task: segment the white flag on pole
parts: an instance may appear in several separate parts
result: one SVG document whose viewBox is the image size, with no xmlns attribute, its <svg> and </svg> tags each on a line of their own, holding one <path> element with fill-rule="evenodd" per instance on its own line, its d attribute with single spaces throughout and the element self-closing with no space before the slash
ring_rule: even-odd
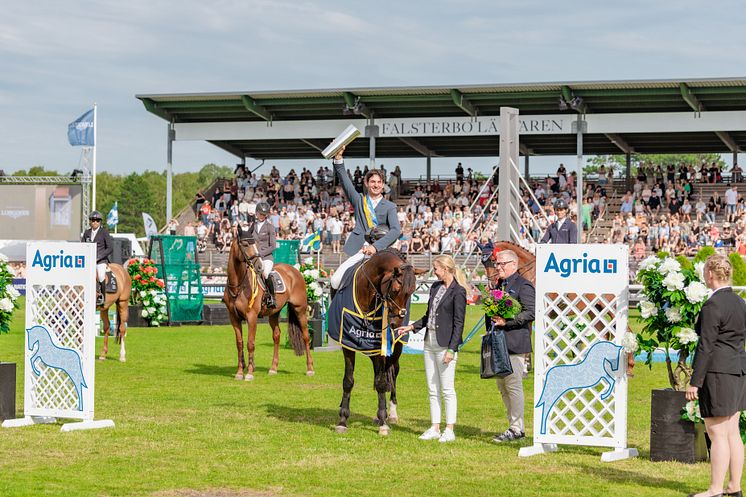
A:
<svg viewBox="0 0 746 497">
<path fill-rule="evenodd" d="M 146 236 L 149 238 L 153 235 L 157 235 L 158 231 L 156 223 L 152 217 L 148 214 L 143 212 L 142 214 L 144 223 L 145 231 Z"/>
</svg>

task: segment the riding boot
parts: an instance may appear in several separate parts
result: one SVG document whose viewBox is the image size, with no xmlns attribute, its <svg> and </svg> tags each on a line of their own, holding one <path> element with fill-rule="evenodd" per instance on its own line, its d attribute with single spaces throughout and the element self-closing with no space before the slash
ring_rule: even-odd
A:
<svg viewBox="0 0 746 497">
<path fill-rule="evenodd" d="M 267 308 L 271 309 L 276 307 L 276 301 L 274 293 L 275 292 L 274 287 L 274 283 L 271 276 L 265 280 L 267 295 Z"/>
<path fill-rule="evenodd" d="M 99 282 L 99 289 L 98 287 L 99 292 L 97 294 L 97 305 L 100 305 L 98 306 L 104 305 L 106 296 L 105 283 L 106 282 Z"/>
</svg>

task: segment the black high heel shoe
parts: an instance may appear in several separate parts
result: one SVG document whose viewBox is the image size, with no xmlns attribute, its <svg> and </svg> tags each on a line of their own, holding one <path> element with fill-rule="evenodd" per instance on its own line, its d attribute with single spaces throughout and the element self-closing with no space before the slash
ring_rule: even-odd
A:
<svg viewBox="0 0 746 497">
<path fill-rule="evenodd" d="M 723 497 L 743 497 L 743 495 L 741 490 L 739 490 L 735 492 L 723 492 Z"/>
</svg>

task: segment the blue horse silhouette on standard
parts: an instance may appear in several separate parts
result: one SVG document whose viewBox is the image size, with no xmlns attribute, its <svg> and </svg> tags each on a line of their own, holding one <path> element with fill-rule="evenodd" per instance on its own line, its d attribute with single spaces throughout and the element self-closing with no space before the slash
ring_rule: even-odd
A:
<svg viewBox="0 0 746 497">
<path fill-rule="evenodd" d="M 546 435 L 546 424 L 552 409 L 559 399 L 567 392 L 574 389 L 592 388 L 605 379 L 608 385 L 606 389 L 601 395 L 602 400 L 607 399 L 611 394 L 615 385 L 613 374 L 606 367 L 607 362 L 612 371 L 619 371 L 619 358 L 622 347 L 608 341 L 599 341 L 594 344 L 579 363 L 575 364 L 554 366 L 547 371 L 542 392 L 535 408 L 542 406 L 541 426 L 540 433 Z"/>
<path fill-rule="evenodd" d="M 73 383 L 78 397 L 78 410 L 83 411 L 83 402 L 82 389 L 88 387 L 84 378 L 81 359 L 79 353 L 72 349 L 60 347 L 55 344 L 49 332 L 45 327 L 37 325 L 26 330 L 28 337 L 28 350 L 36 350 L 30 359 L 30 365 L 33 371 L 38 376 L 42 375 L 35 362 L 39 360 L 48 367 L 62 370 L 69 376 Z"/>
</svg>

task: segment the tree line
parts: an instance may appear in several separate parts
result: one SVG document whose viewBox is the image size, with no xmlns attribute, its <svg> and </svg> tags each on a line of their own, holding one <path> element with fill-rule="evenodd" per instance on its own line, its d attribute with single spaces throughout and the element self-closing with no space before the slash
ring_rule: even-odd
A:
<svg viewBox="0 0 746 497">
<path fill-rule="evenodd" d="M 127 175 L 119 175 L 106 172 L 96 173 L 96 208 L 106 217 L 114 202 L 118 202 L 119 225 L 118 232 L 134 233 L 138 236 L 144 236 L 143 212 L 150 214 L 160 228 L 166 224 L 166 173 L 146 170 L 142 173 L 131 173 Z M 173 201 L 172 205 L 174 216 L 193 202 L 197 191 L 202 191 L 208 196 L 206 190 L 217 178 L 233 178 L 233 168 L 226 166 L 220 166 L 211 163 L 204 166 L 197 172 L 174 173 L 172 187 Z M 60 176 L 59 171 L 47 170 L 42 166 L 34 166 L 27 170 L 17 170 L 12 176 Z"/>
</svg>

